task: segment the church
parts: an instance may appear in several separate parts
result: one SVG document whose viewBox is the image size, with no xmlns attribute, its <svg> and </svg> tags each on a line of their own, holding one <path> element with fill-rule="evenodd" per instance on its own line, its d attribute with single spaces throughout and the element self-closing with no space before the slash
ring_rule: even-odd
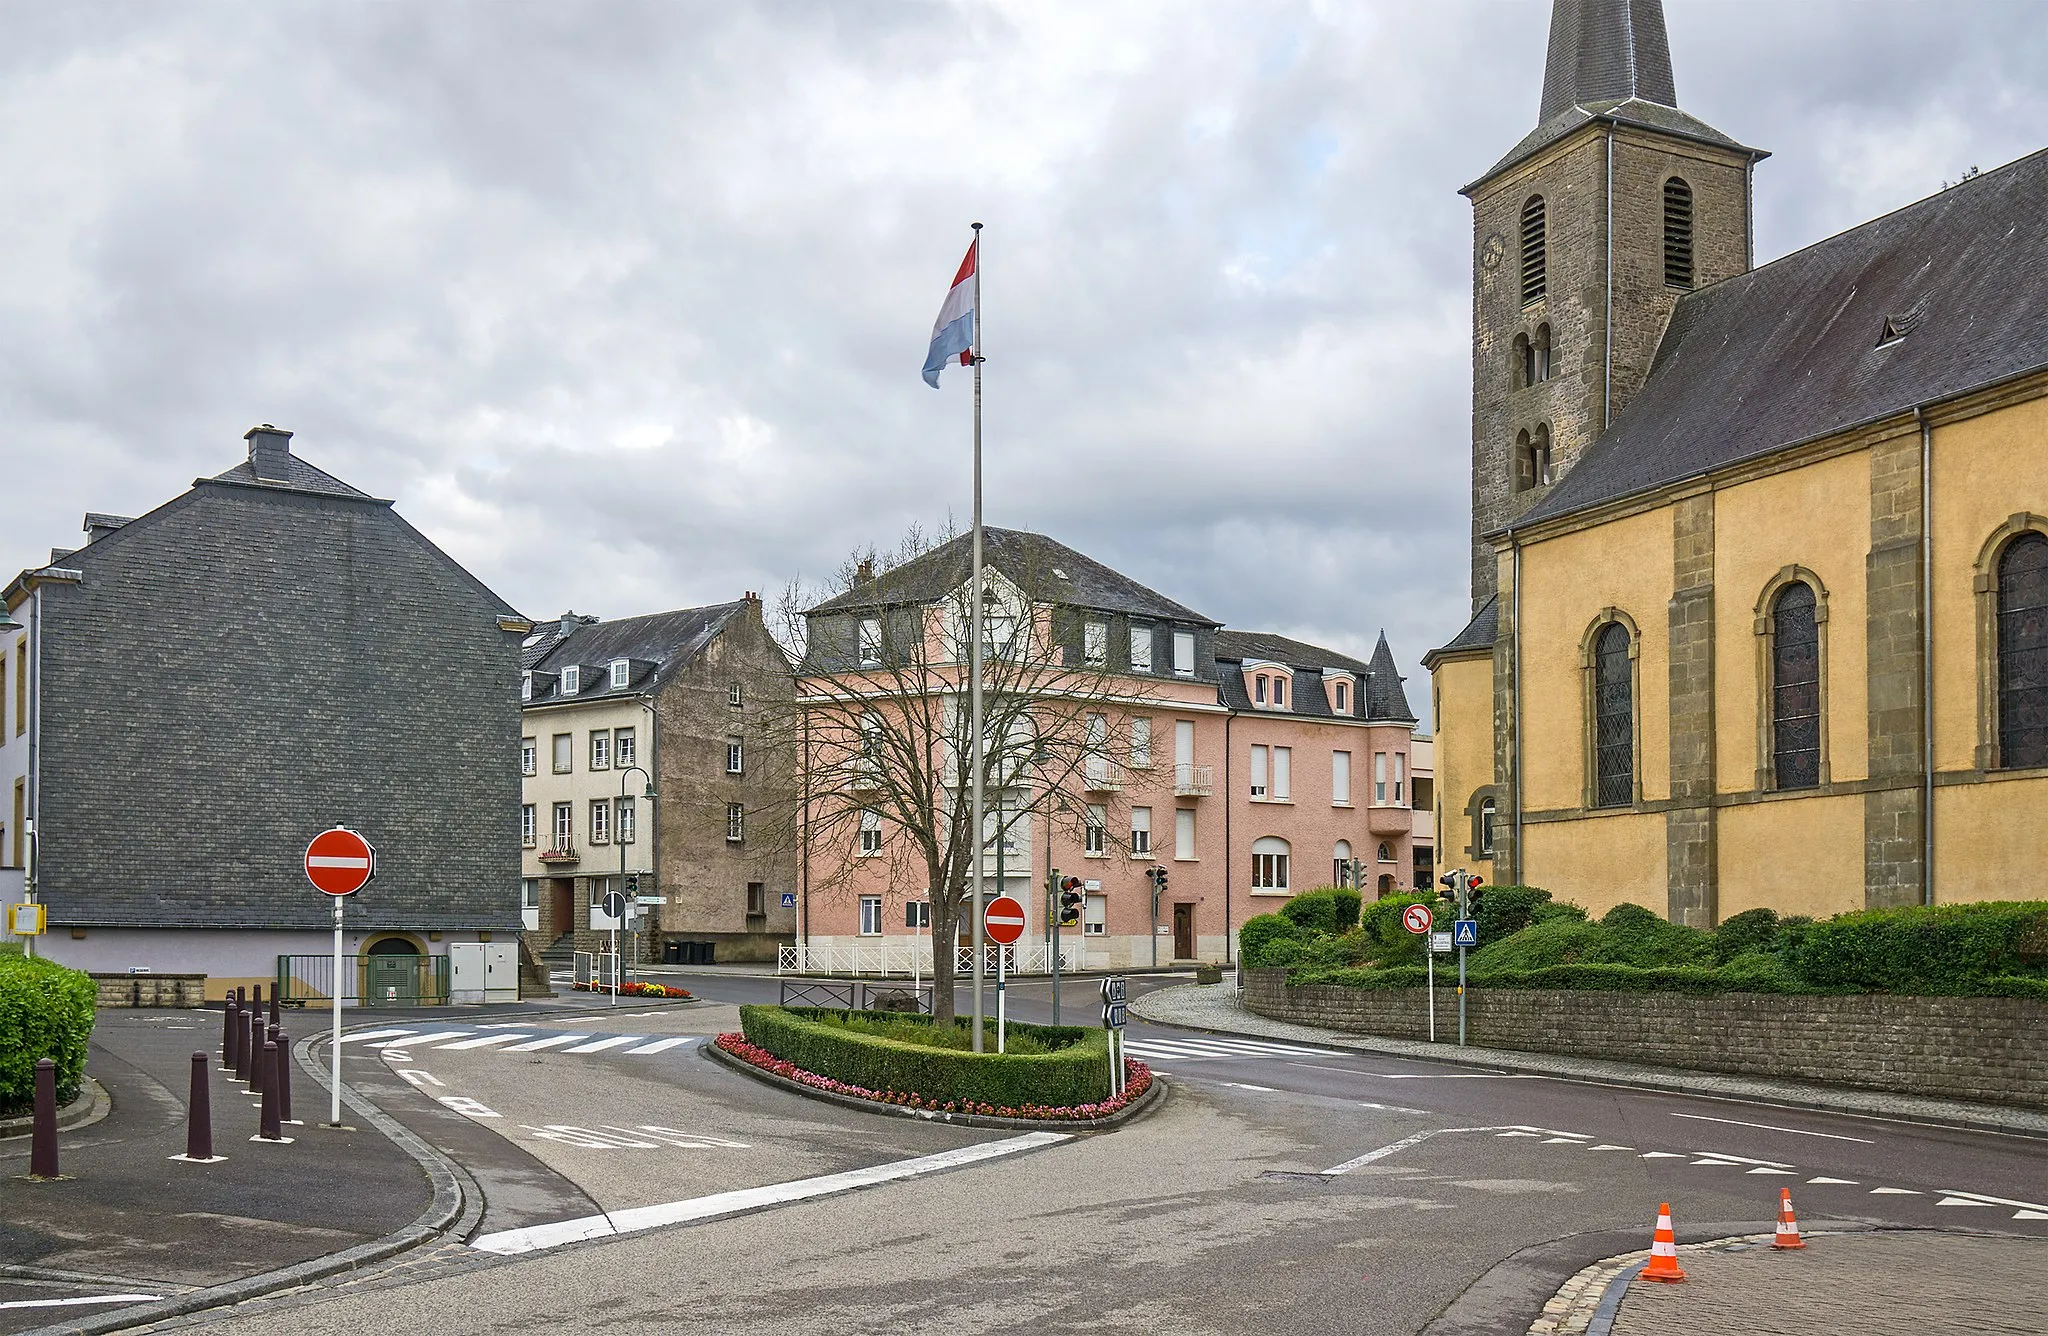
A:
<svg viewBox="0 0 2048 1336">
<path fill-rule="evenodd" d="M 1760 266 L 1753 255 L 1752 197 L 1761 151 L 1679 109 L 1661 0 L 1554 0 L 1537 128 L 1463 191 L 1473 207 L 1472 606 L 1470 623 L 1427 657 L 1435 706 L 1439 861 L 1503 884 L 1539 885 L 1596 913 L 1629 901 L 1703 928 L 1756 906 L 1817 917 L 1866 908 L 2048 896 L 2048 471 L 2048 154 L 2041 151 Z"/>
</svg>

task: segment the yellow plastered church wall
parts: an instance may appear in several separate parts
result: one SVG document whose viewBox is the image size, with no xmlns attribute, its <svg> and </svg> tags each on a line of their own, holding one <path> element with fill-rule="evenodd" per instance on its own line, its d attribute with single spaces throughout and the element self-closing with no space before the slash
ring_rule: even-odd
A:
<svg viewBox="0 0 2048 1336">
<path fill-rule="evenodd" d="M 1466 867 L 1492 881 L 1492 860 L 1467 853 L 1473 842 L 1472 819 L 1466 814 L 1476 791 L 1493 783 L 1493 666 L 1491 656 L 1441 660 L 1432 673 L 1436 728 L 1434 748 L 1435 790 L 1439 813 L 1436 862 L 1445 867 Z"/>
<path fill-rule="evenodd" d="M 1718 909 L 1720 921 L 1751 908 L 1768 907 L 1783 915 L 1802 914 L 1820 918 L 1864 909 L 1864 803 L 1860 794 L 1778 800 L 1722 809 L 1718 822 Z M 1787 850 L 1798 850 L 1797 858 L 1787 858 Z"/>
<path fill-rule="evenodd" d="M 1803 566 L 1819 577 L 1827 598 L 1826 650 L 1827 754 L 1831 779 L 1837 782 L 1868 777 L 1865 563 L 1870 546 L 1869 454 L 1861 450 L 1734 485 L 1715 493 L 1715 573 L 1716 781 L 1719 792 L 1749 792 L 1757 786 L 1759 708 L 1757 605 L 1765 586 L 1787 566 Z"/>
<path fill-rule="evenodd" d="M 1931 436 L 1933 537 L 1935 758 L 1939 770 L 1973 770 L 1978 736 L 1978 640 L 1976 600 L 1973 587 L 1977 559 L 1986 540 L 2015 513 L 2048 514 L 2048 400 L 2037 399 L 1936 428 Z"/>
<path fill-rule="evenodd" d="M 1596 918 L 1623 902 L 1641 905 L 1663 915 L 1668 904 L 1665 817 L 1655 813 L 1615 813 L 1597 817 L 1525 824 L 1523 835 L 1525 850 L 1523 882 L 1550 890 L 1556 900 L 1578 904 Z"/>
<path fill-rule="evenodd" d="M 1640 631 L 1637 710 L 1639 750 L 1636 760 L 1642 796 L 1652 801 L 1669 797 L 1669 690 L 1667 605 L 1672 591 L 1673 510 L 1665 507 L 1531 545 L 1523 551 L 1521 604 L 1523 776 L 1526 810 L 1541 811 L 1581 807 L 1584 796 L 1586 705 L 1581 650 L 1588 629 L 1606 607 L 1628 613 Z"/>
<path fill-rule="evenodd" d="M 1936 788 L 1935 897 L 1939 904 L 1989 900 L 2048 900 L 2048 882 L 2038 871 L 2048 864 L 2048 778 L 2029 778 Z"/>
</svg>

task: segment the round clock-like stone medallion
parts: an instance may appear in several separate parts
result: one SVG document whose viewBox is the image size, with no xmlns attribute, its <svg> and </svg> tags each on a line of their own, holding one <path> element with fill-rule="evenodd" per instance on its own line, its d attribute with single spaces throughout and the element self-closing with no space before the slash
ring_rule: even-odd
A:
<svg viewBox="0 0 2048 1336">
<path fill-rule="evenodd" d="M 1496 233 L 1486 237 L 1481 249 L 1480 256 L 1482 265 L 1489 270 L 1496 269 L 1504 256 L 1504 242 L 1500 234 Z"/>
</svg>

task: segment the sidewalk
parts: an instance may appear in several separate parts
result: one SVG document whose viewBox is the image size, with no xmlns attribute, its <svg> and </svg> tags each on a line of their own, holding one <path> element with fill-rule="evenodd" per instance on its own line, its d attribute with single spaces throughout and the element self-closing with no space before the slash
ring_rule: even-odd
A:
<svg viewBox="0 0 2048 1336">
<path fill-rule="evenodd" d="M 1877 1091 L 1838 1088 L 1803 1082 L 1715 1074 L 1600 1060 L 1367 1036 L 1271 1020 L 1243 1009 L 1228 978 L 1223 984 L 1169 987 L 1131 1000 L 1128 1010 L 1145 1021 L 1197 1030 L 1291 1040 L 1438 1062 L 1455 1062 L 1604 1083 L 1968 1128 L 2048 1137 L 2048 1113 Z"/>
</svg>

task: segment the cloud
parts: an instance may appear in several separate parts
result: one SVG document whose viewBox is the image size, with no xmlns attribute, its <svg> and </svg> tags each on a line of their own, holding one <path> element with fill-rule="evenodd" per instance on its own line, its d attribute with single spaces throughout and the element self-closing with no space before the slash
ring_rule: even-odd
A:
<svg viewBox="0 0 2048 1336">
<path fill-rule="evenodd" d="M 8 481 L 0 562 L 15 570 L 75 541 L 84 509 L 138 513 L 237 460 L 240 431 L 260 420 L 292 427 L 306 458 L 379 495 L 529 614 L 624 614 L 718 600 L 830 570 L 850 547 L 968 514 L 967 392 L 957 371 L 935 395 L 916 376 L 931 318 L 975 219 L 986 222 L 988 516 L 1043 530 L 1222 620 L 1362 651 L 1384 625 L 1424 707 L 1417 658 L 1464 621 L 1468 522 L 1470 215 L 1455 191 L 1534 124 L 1547 10 L 1539 4 L 1016 3 L 846 6 L 820 3 L 10 6 L 0 78 L 0 472 Z M 2048 142 L 2048 40 L 2029 6 L 1830 1 L 1742 7 L 1670 2 L 1680 102 L 1736 137 L 1775 150 L 1758 172 L 1758 254 L 1772 257 Z"/>
</svg>

